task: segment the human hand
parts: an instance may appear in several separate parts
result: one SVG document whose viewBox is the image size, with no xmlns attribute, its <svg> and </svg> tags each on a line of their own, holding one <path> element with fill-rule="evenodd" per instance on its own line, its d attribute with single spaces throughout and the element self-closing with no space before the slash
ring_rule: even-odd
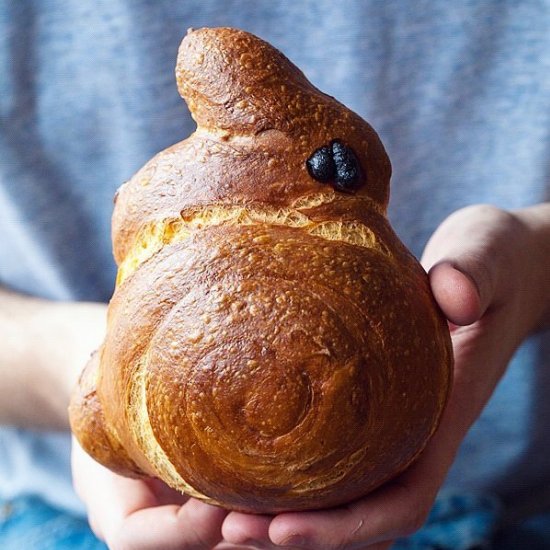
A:
<svg viewBox="0 0 550 550">
<path fill-rule="evenodd" d="M 72 461 L 73 483 L 77 493 L 86 506 L 90 525 L 94 533 L 113 550 L 238 550 L 271 549 L 276 546 L 269 542 L 254 544 L 231 543 L 223 541 L 221 530 L 227 511 L 181 494 L 155 479 L 140 480 L 123 477 L 105 468 L 87 455 L 73 436 L 72 447 Z"/>
<path fill-rule="evenodd" d="M 439 428 L 417 461 L 405 472 L 366 497 L 348 505 L 328 510 L 280 514 L 274 517 L 248 515 L 232 512 L 224 520 L 222 532 L 226 540 L 234 542 L 259 541 L 290 545 L 297 548 L 326 549 L 389 548 L 396 538 L 411 534 L 422 526 L 451 465 L 462 439 L 487 402 L 515 350 L 522 340 L 542 322 L 543 315 L 548 312 L 547 250 L 540 244 L 546 242 L 550 220 L 547 208 L 536 224 L 537 212 L 527 209 L 514 215 L 489 206 L 476 206 L 460 210 L 451 216 L 437 229 L 425 250 L 422 263 L 429 271 L 430 282 L 435 297 L 450 323 L 455 361 L 453 390 Z"/>
<path fill-rule="evenodd" d="M 141 480 L 126 478 L 116 474 L 100 465 L 87 455 L 73 437 L 72 458 L 73 481 L 77 493 L 87 507 L 89 523 L 95 534 L 113 550 L 178 549 L 212 549 L 222 540 L 221 527 L 227 512 L 221 509 L 184 496 L 157 480 Z"/>
</svg>

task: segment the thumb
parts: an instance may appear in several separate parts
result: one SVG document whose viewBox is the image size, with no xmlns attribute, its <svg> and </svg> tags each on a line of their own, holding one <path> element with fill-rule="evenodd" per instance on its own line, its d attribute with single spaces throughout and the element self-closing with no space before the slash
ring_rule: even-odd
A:
<svg viewBox="0 0 550 550">
<path fill-rule="evenodd" d="M 494 295 L 492 280 L 486 267 L 482 265 L 461 265 L 460 258 L 456 259 L 446 259 L 439 262 L 432 267 L 429 272 L 429 279 L 433 294 L 438 304 L 449 321 L 456 325 L 462 326 L 472 324 L 481 318 L 490 305 Z"/>
<path fill-rule="evenodd" d="M 489 205 L 476 205 L 461 209 L 450 215 L 436 230 L 427 244 L 421 262 L 429 272 L 431 288 L 437 302 L 451 323 L 458 325 L 469 325 L 480 319 L 488 309 L 494 307 L 504 300 L 511 283 L 512 262 L 511 249 L 517 247 L 517 228 L 512 215 Z"/>
</svg>

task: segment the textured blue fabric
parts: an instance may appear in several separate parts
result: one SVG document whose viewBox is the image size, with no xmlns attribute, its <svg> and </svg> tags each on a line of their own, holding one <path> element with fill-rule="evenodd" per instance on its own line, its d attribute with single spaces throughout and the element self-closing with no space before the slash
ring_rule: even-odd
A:
<svg viewBox="0 0 550 550">
<path fill-rule="evenodd" d="M 491 543 L 498 519 L 500 510 L 500 504 L 496 499 L 483 495 L 442 492 L 438 497 L 423 528 L 411 537 L 398 540 L 392 548 L 396 550 L 467 550 L 491 548 Z"/>
<path fill-rule="evenodd" d="M 503 505 L 493 497 L 472 493 L 443 490 L 439 495 L 423 528 L 415 534 L 407 538 L 397 540 L 391 550 L 520 550 L 524 549 L 535 550 L 548 550 L 550 546 L 550 513 L 539 514 L 504 528 L 499 524 Z"/>
<path fill-rule="evenodd" d="M 14 499 L 13 501 L 0 501 L 0 549 L 5 550 L 106 550 L 106 546 L 95 537 L 88 524 L 84 519 L 70 515 L 64 511 L 54 508 L 40 500 L 32 497 Z"/>
<path fill-rule="evenodd" d="M 437 225 L 450 213 L 471 203 L 488 202 L 507 209 L 550 200 L 550 4 L 541 0 L 418 0 L 371 0 L 279 2 L 112 0 L 82 1 L 56 0 L 0 1 L 0 235 L 0 285 L 54 299 L 107 300 L 111 294 L 115 273 L 109 238 L 113 191 L 156 152 L 187 136 L 195 128 L 175 88 L 173 73 L 177 45 L 188 27 L 229 25 L 255 32 L 285 52 L 319 88 L 341 100 L 372 123 L 386 145 L 394 166 L 390 219 L 403 240 L 418 256 Z M 541 491 L 550 481 L 550 333 L 534 335 L 519 350 L 485 411 L 467 437 L 446 483 L 447 488 L 497 495 L 507 509 L 542 509 L 550 504 Z M 70 485 L 67 436 L 60 434 L 40 434 L 0 428 L 0 497 L 35 494 L 56 506 L 83 514 Z"/>
<path fill-rule="evenodd" d="M 496 550 L 517 550 L 525 548 L 531 550 L 548 550 L 550 547 L 550 512 L 542 514 L 539 514 L 529 517 L 518 523 L 507 528 L 497 532 L 492 542 L 492 547 Z"/>
<path fill-rule="evenodd" d="M 481 549 L 512 550 L 527 548 L 531 550 L 547 550 L 550 537 L 550 514 L 538 515 L 494 535 L 500 505 L 496 500 L 482 495 L 443 492 L 438 498 L 424 528 L 418 533 L 406 539 L 400 539 L 393 545 L 392 550 L 477 550 Z M 45 550 L 102 550 L 107 547 L 96 538 L 86 521 L 67 512 L 57 509 L 34 497 L 28 497 L 7 501 L 0 501 L 0 547 L 4 550 L 20 550 L 30 548 Z"/>
</svg>

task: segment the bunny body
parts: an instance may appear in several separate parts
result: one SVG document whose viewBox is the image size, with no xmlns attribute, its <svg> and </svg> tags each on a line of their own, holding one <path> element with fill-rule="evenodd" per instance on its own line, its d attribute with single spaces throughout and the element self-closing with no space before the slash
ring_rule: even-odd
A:
<svg viewBox="0 0 550 550">
<path fill-rule="evenodd" d="M 178 87 L 199 127 L 190 138 L 158 154 L 119 191 L 113 217 L 113 248 L 119 268 L 116 290 L 109 307 L 108 332 L 104 344 L 85 369 L 70 406 L 72 428 L 85 449 L 101 463 L 126 475 L 155 476 L 189 495 L 237 510 L 268 512 L 327 507 L 358 498 L 403 470 L 416 458 L 436 428 L 448 396 L 453 365 L 448 328 L 433 299 L 425 272 L 400 242 L 385 218 L 391 170 L 389 160 L 376 133 L 365 121 L 328 96 L 316 90 L 282 54 L 253 35 L 232 29 L 202 29 L 190 32 L 181 44 L 176 71 Z M 316 180 L 307 160 L 317 151 L 336 142 L 342 144 L 343 154 L 334 160 L 337 170 L 344 162 L 359 163 L 346 181 L 329 169 L 327 181 Z"/>
</svg>

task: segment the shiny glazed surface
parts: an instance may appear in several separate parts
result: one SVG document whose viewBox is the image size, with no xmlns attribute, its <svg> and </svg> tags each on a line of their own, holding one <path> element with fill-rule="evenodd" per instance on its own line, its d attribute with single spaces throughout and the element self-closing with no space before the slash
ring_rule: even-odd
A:
<svg viewBox="0 0 550 550">
<path fill-rule="evenodd" d="M 113 219 L 113 247 L 119 270 L 116 290 L 109 308 L 108 333 L 104 344 L 86 367 L 70 407 L 72 428 L 85 449 L 101 463 L 126 475 L 154 476 L 191 495 L 225 507 L 259 513 L 333 506 L 360 497 L 409 466 L 437 427 L 450 388 L 452 357 L 448 329 L 431 295 L 425 272 L 399 241 L 384 217 L 389 194 L 390 163 L 379 138 L 367 123 L 333 99 L 316 90 L 282 54 L 255 36 L 229 28 L 191 30 L 181 44 L 176 71 L 178 87 L 199 127 L 191 137 L 158 154 L 118 191 Z M 360 166 L 361 179 L 349 193 L 312 177 L 306 165 L 313 152 L 336 139 L 351 149 Z"/>
</svg>

